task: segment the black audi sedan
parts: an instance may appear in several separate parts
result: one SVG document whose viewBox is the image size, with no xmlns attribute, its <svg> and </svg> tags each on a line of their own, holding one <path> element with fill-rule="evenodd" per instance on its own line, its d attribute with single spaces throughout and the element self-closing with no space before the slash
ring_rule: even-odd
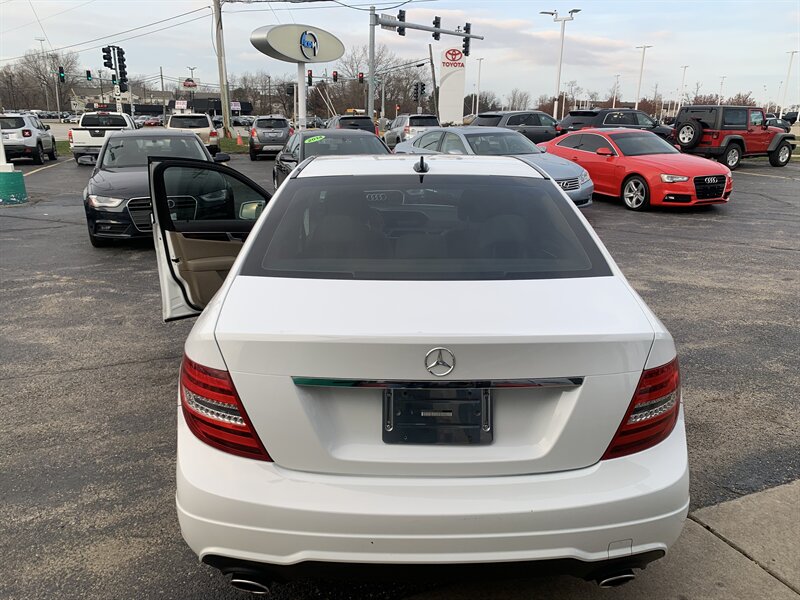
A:
<svg viewBox="0 0 800 600">
<path fill-rule="evenodd" d="M 168 158 L 185 158 L 213 162 L 226 162 L 231 158 L 225 153 L 218 153 L 213 158 L 195 133 L 160 130 L 146 130 L 140 129 L 115 132 L 108 136 L 100 152 L 91 177 L 84 191 L 84 204 L 90 242 L 95 247 L 106 246 L 116 240 L 151 237 L 152 233 L 148 164 L 148 156 Z M 196 201 L 189 197 L 175 199 L 176 203 L 190 204 Z M 190 209 L 190 206 L 176 206 L 177 209 Z"/>
<path fill-rule="evenodd" d="M 385 143 L 372 132 L 354 129 L 315 129 L 298 131 L 291 136 L 283 149 L 276 157 L 273 169 L 273 185 L 276 190 L 284 180 L 299 163 L 312 156 L 341 155 L 373 155 L 392 154 Z"/>
</svg>

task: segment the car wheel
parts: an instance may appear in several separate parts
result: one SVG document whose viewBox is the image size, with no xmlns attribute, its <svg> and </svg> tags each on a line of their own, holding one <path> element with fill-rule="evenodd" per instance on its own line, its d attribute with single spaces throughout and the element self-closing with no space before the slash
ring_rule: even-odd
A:
<svg viewBox="0 0 800 600">
<path fill-rule="evenodd" d="M 111 240 L 95 236 L 91 231 L 90 228 L 88 232 L 91 245 L 96 248 L 107 247 L 111 244 Z"/>
<path fill-rule="evenodd" d="M 649 188 L 645 180 L 639 176 L 633 176 L 624 182 L 622 192 L 622 198 L 626 207 L 631 210 L 642 211 L 648 209 L 650 205 L 650 195 Z"/>
<path fill-rule="evenodd" d="M 256 152 L 251 148 L 249 151 L 249 156 L 251 161 L 256 161 L 258 160 L 258 156 Z"/>
<path fill-rule="evenodd" d="M 734 143 L 729 145 L 725 151 L 723 157 L 723 163 L 731 170 L 735 170 L 739 166 L 742 152 L 740 145 Z"/>
<path fill-rule="evenodd" d="M 699 142 L 702 136 L 702 127 L 699 122 L 692 120 L 681 124 L 676 131 L 676 138 L 679 145 L 684 149 L 690 149 L 696 146 Z"/>
<path fill-rule="evenodd" d="M 57 160 L 58 156 L 57 151 L 56 142 L 57 141 L 53 140 L 52 148 L 50 152 L 48 152 L 48 158 L 53 161 Z"/>
<path fill-rule="evenodd" d="M 43 148 L 41 144 L 37 144 L 35 151 L 32 157 L 34 164 L 40 165 L 44 164 L 45 160 L 45 154 Z"/>
<path fill-rule="evenodd" d="M 792 153 L 792 148 L 788 141 L 782 141 L 775 150 L 769 153 L 769 161 L 772 166 L 777 167 L 782 167 L 789 163 Z"/>
</svg>

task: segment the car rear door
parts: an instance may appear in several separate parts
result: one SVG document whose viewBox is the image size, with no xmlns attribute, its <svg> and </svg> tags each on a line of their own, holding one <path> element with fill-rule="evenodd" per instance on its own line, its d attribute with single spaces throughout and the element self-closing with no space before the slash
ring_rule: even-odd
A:
<svg viewBox="0 0 800 600">
<path fill-rule="evenodd" d="M 161 160 L 154 158 L 149 163 L 150 191 L 153 205 L 154 239 L 162 300 L 162 314 L 165 322 L 195 316 L 201 312 L 223 284 L 256 220 L 271 197 L 268 192 L 235 170 L 216 163 L 183 159 L 177 160 Z"/>
</svg>

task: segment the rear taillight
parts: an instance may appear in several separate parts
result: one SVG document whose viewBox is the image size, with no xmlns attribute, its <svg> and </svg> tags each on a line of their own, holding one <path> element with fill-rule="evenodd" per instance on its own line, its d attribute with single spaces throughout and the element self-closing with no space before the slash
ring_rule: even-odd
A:
<svg viewBox="0 0 800 600">
<path fill-rule="evenodd" d="M 258 137 L 258 134 L 256 129 L 254 127 L 251 131 L 251 137 L 255 139 L 259 138 Z"/>
<path fill-rule="evenodd" d="M 712 133 L 712 139 L 718 139 L 719 137 L 719 132 L 715 132 L 717 131 L 713 132 Z"/>
<path fill-rule="evenodd" d="M 71 144 L 73 141 L 73 134 L 72 130 L 69 130 L 68 133 L 68 140 Z"/>
<path fill-rule="evenodd" d="M 271 459 L 261 443 L 245 412 L 228 372 L 203 366 L 184 356 L 181 368 L 180 386 L 181 402 L 185 419 L 190 429 L 201 441 L 223 451 L 249 458 L 267 461 Z"/>
<path fill-rule="evenodd" d="M 561 132 L 562 130 L 562 128 L 559 124 L 555 125 L 555 131 L 557 132 Z"/>
<path fill-rule="evenodd" d="M 295 130 L 294 129 L 293 127 L 290 127 L 288 133 L 289 136 L 293 135 Z"/>
<path fill-rule="evenodd" d="M 378 125 L 375 125 L 375 135 L 378 136 L 379 136 L 379 129 Z"/>
<path fill-rule="evenodd" d="M 408 134 L 410 129 L 409 126 L 405 126 L 404 129 L 404 134 Z"/>
<path fill-rule="evenodd" d="M 209 136 L 210 138 L 214 138 L 218 137 L 218 133 L 216 130 L 212 130 L 209 132 Z"/>
<path fill-rule="evenodd" d="M 680 375 L 677 357 L 670 362 L 659 367 L 644 370 L 624 419 L 602 459 L 616 458 L 642 451 L 655 445 L 667 438 L 672 431 L 677 421 L 680 404 Z"/>
<path fill-rule="evenodd" d="M 22 132 L 22 136 L 26 138 L 28 138 L 32 136 L 32 131 L 27 129 L 23 129 Z"/>
</svg>

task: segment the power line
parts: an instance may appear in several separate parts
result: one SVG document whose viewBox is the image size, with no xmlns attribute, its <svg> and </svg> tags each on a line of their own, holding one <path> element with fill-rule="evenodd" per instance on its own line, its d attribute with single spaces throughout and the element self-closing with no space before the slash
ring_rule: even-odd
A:
<svg viewBox="0 0 800 600">
<path fill-rule="evenodd" d="M 53 48 L 51 43 L 51 51 L 56 52 L 102 40 L 105 40 L 134 31 L 140 30 L 155 25 L 176 19 L 191 14 L 208 9 L 210 7 L 206 6 L 170 17 L 153 22 L 137 27 L 92 39 L 56 48 Z M 168 27 L 157 29 L 147 33 L 122 39 L 115 39 L 116 42 L 132 39 L 160 31 L 206 17 L 204 14 L 203 16 L 178 23 Z M 5 59 L 0 59 L 0 62 L 8 62 L 24 58 L 24 55 L 14 57 Z M 102 46 L 102 45 L 89 48 L 85 48 L 79 51 L 80 52 L 97 48 Z"/>
<path fill-rule="evenodd" d="M 37 14 L 33 4 L 32 0 L 28 0 L 29 4 L 40 27 L 51 49 L 53 49 L 52 43 L 51 43 L 47 34 Z"/>
<path fill-rule="evenodd" d="M 89 0 L 81 4 L 56 13 L 49 14 L 42 19 L 41 21 L 53 18 L 54 17 L 79 8 L 96 1 L 97 0 Z M 3 35 L 23 28 L 33 24 L 37 23 L 37 21 L 32 21 L 7 30 L 0 33 Z M 5 0 L 5 2 L 0 3 L 1 5 L 12 0 Z"/>
</svg>

